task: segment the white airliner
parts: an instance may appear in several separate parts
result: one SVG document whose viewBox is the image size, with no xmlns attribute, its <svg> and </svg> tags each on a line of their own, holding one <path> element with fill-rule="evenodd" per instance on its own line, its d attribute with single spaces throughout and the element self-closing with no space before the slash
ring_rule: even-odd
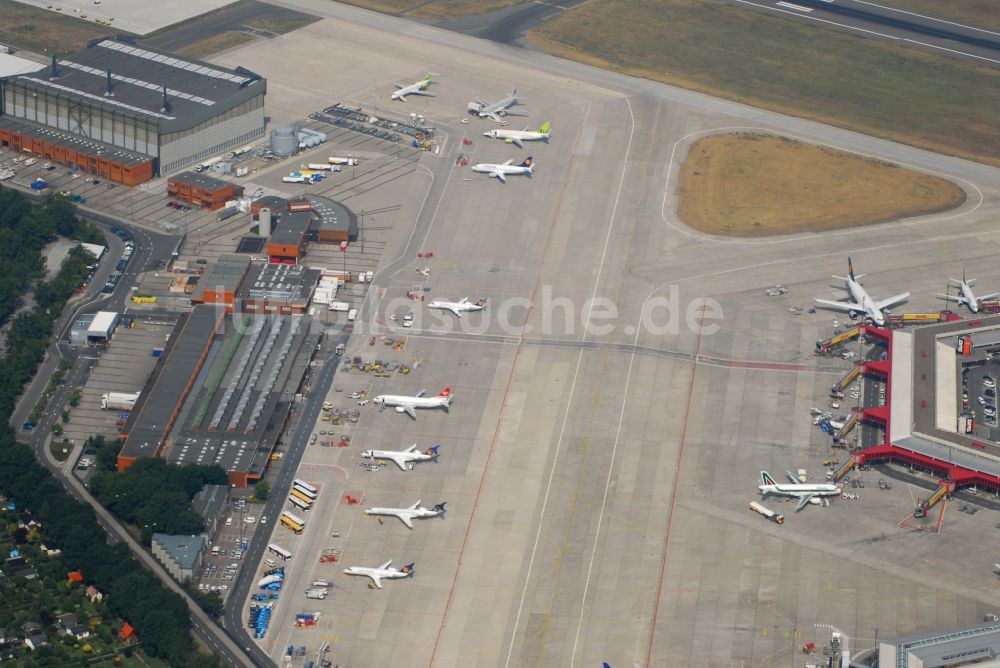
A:
<svg viewBox="0 0 1000 668">
<path fill-rule="evenodd" d="M 883 326 L 885 322 L 885 315 L 882 310 L 908 299 L 910 291 L 876 302 L 858 281 L 865 274 L 854 275 L 852 262 L 849 256 L 848 261 L 848 277 L 836 276 L 832 277 L 846 281 L 845 288 L 849 293 L 853 301 L 832 301 L 817 298 L 815 301 L 828 307 L 849 312 L 852 319 L 862 315 L 867 316 L 876 326 Z"/>
<path fill-rule="evenodd" d="M 520 99 L 517 95 L 517 90 L 515 86 L 505 97 L 494 103 L 489 103 L 481 98 L 477 98 L 473 101 L 470 101 L 467 106 L 467 111 L 472 114 L 476 114 L 481 118 L 489 118 L 499 123 L 504 123 L 501 117 L 508 115 L 524 115 L 509 111 L 509 108 L 520 103 Z"/>
<path fill-rule="evenodd" d="M 976 279 L 966 279 L 964 269 L 962 280 L 954 279 L 949 279 L 950 285 L 958 287 L 960 292 L 956 295 L 939 294 L 938 297 L 949 301 L 953 301 L 965 306 L 973 313 L 978 313 L 983 302 L 994 300 L 1000 297 L 1000 293 L 994 293 L 981 296 L 977 298 L 970 287 L 975 283 Z"/>
<path fill-rule="evenodd" d="M 415 408 L 444 408 L 447 413 L 453 395 L 450 387 L 447 387 L 434 397 L 424 397 L 425 390 L 421 390 L 415 396 L 397 395 L 378 395 L 373 399 L 373 403 L 379 406 L 379 410 L 383 410 L 387 406 L 395 407 L 396 412 L 409 414 L 411 418 L 416 419 Z"/>
<path fill-rule="evenodd" d="M 391 559 L 377 568 L 356 566 L 349 567 L 344 570 L 344 574 L 363 576 L 370 578 L 378 589 L 382 589 L 382 579 L 397 579 L 409 577 L 414 573 L 414 563 L 408 564 L 401 569 L 391 568 Z"/>
<path fill-rule="evenodd" d="M 477 311 L 483 311 L 487 302 L 486 298 L 482 298 L 475 302 L 471 302 L 465 297 L 458 302 L 442 301 L 433 301 L 428 304 L 428 308 L 446 310 L 451 311 L 456 317 L 461 317 L 462 312 Z"/>
<path fill-rule="evenodd" d="M 443 517 L 445 510 L 446 502 L 442 502 L 429 509 L 420 506 L 421 501 L 419 500 L 408 508 L 387 508 L 373 507 L 365 510 L 366 515 L 375 515 L 394 516 L 401 520 L 409 529 L 413 529 L 413 519 L 420 519 L 438 517 Z"/>
<path fill-rule="evenodd" d="M 534 167 L 533 158 L 529 156 L 523 162 L 518 165 L 513 165 L 513 158 L 501 164 L 489 163 L 481 163 L 473 165 L 471 168 L 473 172 L 489 174 L 488 176 L 497 178 L 502 182 L 506 183 L 506 176 L 511 175 L 523 175 L 532 176 Z"/>
<path fill-rule="evenodd" d="M 367 450 L 361 453 L 362 458 L 391 460 L 403 471 L 407 471 L 407 464 L 411 464 L 416 462 L 433 460 L 438 457 L 438 450 L 440 446 L 434 446 L 424 451 L 420 452 L 416 451 L 417 444 L 414 444 L 409 447 L 401 451 L 375 450 Z"/>
<path fill-rule="evenodd" d="M 504 140 L 508 143 L 516 144 L 519 148 L 523 148 L 523 142 L 540 140 L 547 143 L 551 135 L 551 123 L 547 121 L 536 131 L 531 131 L 526 127 L 522 130 L 493 129 L 483 133 L 483 136 L 488 137 L 494 140 Z"/>
<path fill-rule="evenodd" d="M 822 497 L 841 495 L 841 488 L 835 484 L 825 483 L 809 483 L 793 482 L 781 484 L 775 482 L 767 471 L 761 471 L 759 488 L 761 495 L 765 497 L 770 494 L 794 497 L 800 499 L 795 511 L 799 511 L 809 503 L 820 504 Z"/>
<path fill-rule="evenodd" d="M 428 72 L 424 79 L 418 81 L 406 86 L 396 83 L 397 90 L 391 94 L 391 100 L 400 100 L 406 102 L 406 96 L 411 95 L 415 95 L 434 96 L 434 94 L 429 92 L 427 89 L 432 82 L 431 80 L 434 73 Z"/>
</svg>

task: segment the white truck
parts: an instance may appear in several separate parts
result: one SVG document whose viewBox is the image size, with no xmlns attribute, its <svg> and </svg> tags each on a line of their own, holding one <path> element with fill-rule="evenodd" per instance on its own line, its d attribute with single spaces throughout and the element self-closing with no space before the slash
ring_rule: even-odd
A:
<svg viewBox="0 0 1000 668">
<path fill-rule="evenodd" d="M 350 304 L 347 302 L 338 301 L 334 301 L 329 304 L 328 311 L 347 312 L 350 310 Z"/>
<path fill-rule="evenodd" d="M 358 159 L 351 157 L 329 157 L 328 160 L 329 164 L 338 165 L 354 166 L 358 165 Z"/>
<path fill-rule="evenodd" d="M 307 598 L 312 599 L 325 599 L 328 594 L 328 589 L 324 588 L 311 588 L 306 590 L 305 594 Z"/>
<path fill-rule="evenodd" d="M 106 410 L 132 410 L 141 392 L 128 393 L 116 392 L 108 392 L 101 395 L 101 409 Z"/>
<path fill-rule="evenodd" d="M 223 160 L 223 156 L 218 156 L 197 164 L 194 168 L 194 172 L 200 173 L 208 169 L 213 165 Z"/>
<path fill-rule="evenodd" d="M 356 319 L 358 313 L 357 309 L 352 308 L 348 311 L 347 320 L 349 322 L 354 322 Z"/>
</svg>

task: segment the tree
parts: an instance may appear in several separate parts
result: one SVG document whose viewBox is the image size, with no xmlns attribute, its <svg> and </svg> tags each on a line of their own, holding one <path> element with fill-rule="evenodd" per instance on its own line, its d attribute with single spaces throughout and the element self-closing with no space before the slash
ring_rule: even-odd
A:
<svg viewBox="0 0 1000 668">
<path fill-rule="evenodd" d="M 260 501 L 266 501 L 269 496 L 269 485 L 265 480 L 261 480 L 255 485 L 254 492 L 255 498 Z"/>
</svg>

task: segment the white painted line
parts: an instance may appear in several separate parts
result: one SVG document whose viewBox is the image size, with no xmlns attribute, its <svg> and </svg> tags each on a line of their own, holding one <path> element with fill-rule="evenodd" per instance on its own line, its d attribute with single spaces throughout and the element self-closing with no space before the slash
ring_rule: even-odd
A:
<svg viewBox="0 0 1000 668">
<path fill-rule="evenodd" d="M 510 664 L 521 615 L 534 564 L 555 471 L 559 464 L 558 460 L 573 399 L 584 350 L 581 348 L 573 375 L 564 416 L 548 478 L 539 517 L 536 535 L 530 557 L 523 590 L 520 599 L 506 659 L 504 666 L 508 668 Z M 627 169 L 635 127 L 634 116 L 629 98 L 626 95 L 625 100 L 629 111 L 631 122 L 629 137 L 624 156 L 624 161 L 619 184 L 611 213 L 594 290 L 590 303 L 593 304 L 599 288 L 609 243 L 615 220 Z M 581 340 L 585 340 L 587 332 L 585 329 Z M 589 322 L 590 312 L 584 320 Z"/>
<path fill-rule="evenodd" d="M 889 39 L 896 40 L 901 39 L 895 36 L 855 27 L 850 25 L 839 23 L 825 19 L 805 15 L 787 10 L 760 4 L 746 0 L 733 0 L 733 1 L 769 10 L 787 14 L 836 26 Z"/>
<path fill-rule="evenodd" d="M 855 2 L 888 10 L 921 18 L 981 32 L 1000 36 L 1000 33 L 938 18 L 913 12 L 886 6 L 864 0 L 854 0 Z M 833 1 L 831 0 L 823 0 L 826 1 Z"/>
<path fill-rule="evenodd" d="M 1000 60 L 993 59 L 973 54 L 952 49 L 914 40 L 905 37 L 904 41 L 905 41 L 923 46 L 957 54 L 990 62 L 1000 64 Z"/>
<path fill-rule="evenodd" d="M 790 3 L 788 2 L 780 1 L 776 3 L 779 6 L 795 10 L 806 13 L 810 13 L 813 11 L 812 9 Z"/>
</svg>

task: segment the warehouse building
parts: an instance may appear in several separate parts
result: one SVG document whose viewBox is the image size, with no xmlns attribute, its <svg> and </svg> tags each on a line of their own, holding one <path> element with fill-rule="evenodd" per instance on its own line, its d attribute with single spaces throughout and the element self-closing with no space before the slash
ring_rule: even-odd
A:
<svg viewBox="0 0 1000 668">
<path fill-rule="evenodd" d="M 244 312 L 255 314 L 267 314 L 300 315 L 306 312 L 321 273 L 319 269 L 310 269 L 300 265 L 272 264 L 253 264 L 239 296 L 239 301 Z"/>
<path fill-rule="evenodd" d="M 216 210 L 223 208 L 227 202 L 242 197 L 244 190 L 242 186 L 190 171 L 186 171 L 168 179 L 167 188 L 167 196 L 203 209 Z"/>
<path fill-rule="evenodd" d="M 122 449 L 118 457 L 118 471 L 123 471 L 140 457 L 161 457 L 174 464 L 216 464 L 228 472 L 230 485 L 244 487 L 264 477 L 271 454 L 286 423 L 322 333 L 314 329 L 308 316 L 255 316 L 227 313 L 215 306 L 199 305 L 176 327 L 158 368 L 158 376 L 144 389 L 144 400 L 133 412 Z"/>
<path fill-rule="evenodd" d="M 203 536 L 183 536 L 154 533 L 151 542 L 151 551 L 154 557 L 161 562 L 168 572 L 179 582 L 196 577 L 201 568 L 206 541 Z"/>
<path fill-rule="evenodd" d="M 99 343 L 106 343 L 110 338 L 119 321 L 119 314 L 115 312 L 106 312 L 102 311 L 95 314 L 83 314 L 72 325 L 70 331 L 70 344 L 76 346 L 84 346 Z"/>
<path fill-rule="evenodd" d="M 308 211 L 283 213 L 277 222 L 267 244 L 267 252 L 270 263 L 297 264 L 304 255 L 311 222 L 311 217 Z"/>
<path fill-rule="evenodd" d="M 229 150 L 263 136 L 265 127 L 264 106 L 266 80 L 243 68 L 228 69 L 138 45 L 128 38 L 117 36 L 92 40 L 85 49 L 60 59 L 54 56 L 50 66 L 0 79 L 0 145 L 114 181 L 134 185 Z"/>
<path fill-rule="evenodd" d="M 236 309 L 236 294 L 243 283 L 250 266 L 250 259 L 242 255 L 223 255 L 219 259 L 211 273 L 198 282 L 190 297 L 193 304 L 211 304 L 224 305 L 226 312 L 232 313 Z"/>
</svg>

